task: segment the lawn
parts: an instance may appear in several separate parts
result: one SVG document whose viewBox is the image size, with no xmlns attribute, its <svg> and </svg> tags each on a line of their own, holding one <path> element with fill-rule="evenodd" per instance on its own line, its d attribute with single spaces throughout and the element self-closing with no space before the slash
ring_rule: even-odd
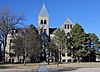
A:
<svg viewBox="0 0 100 72">
<path fill-rule="evenodd" d="M 59 66 L 58 66 L 54 64 L 52 64 L 48 65 L 49 72 L 57 72 L 68 71 L 72 71 L 85 68 L 91 68 L 89 69 L 94 68 L 100 68 L 100 62 L 86 62 L 84 63 L 69 63 L 63 64 L 59 64 Z"/>
<path fill-rule="evenodd" d="M 32 64 L 34 63 L 30 64 L 26 64 L 26 66 L 23 64 L 0 64 L 0 69 L 7 69 L 11 68 L 20 69 L 33 69 L 38 67 L 40 65 L 37 63 Z"/>
<path fill-rule="evenodd" d="M 50 68 L 55 68 L 60 67 L 58 68 L 63 67 L 65 67 L 70 68 L 68 67 L 75 68 L 100 68 L 100 62 L 86 62 L 84 63 L 71 63 L 59 64 L 59 66 L 57 66 L 57 64 L 52 63 L 49 65 L 47 65 L 49 69 Z M 39 67 L 39 63 L 33 63 L 31 64 L 26 64 L 26 66 L 23 64 L 0 64 L 0 69 L 6 69 L 10 68 L 23 69 L 31 69 L 38 68 Z"/>
<path fill-rule="evenodd" d="M 59 66 L 55 65 L 57 64 L 51 64 L 47 66 L 50 68 L 63 67 L 71 67 L 84 68 L 100 68 L 100 62 L 85 62 L 81 63 L 71 63 L 59 64 Z"/>
</svg>

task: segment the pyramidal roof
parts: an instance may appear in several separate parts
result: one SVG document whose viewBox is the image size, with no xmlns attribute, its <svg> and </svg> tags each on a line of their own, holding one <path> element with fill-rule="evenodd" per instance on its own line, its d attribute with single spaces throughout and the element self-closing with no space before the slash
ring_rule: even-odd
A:
<svg viewBox="0 0 100 72">
<path fill-rule="evenodd" d="M 48 12 L 46 8 L 44 2 L 41 10 L 39 14 L 39 16 L 49 16 L 48 13 Z"/>
<path fill-rule="evenodd" d="M 68 18 L 67 19 L 65 22 L 67 24 L 73 24 L 71 20 Z"/>
</svg>

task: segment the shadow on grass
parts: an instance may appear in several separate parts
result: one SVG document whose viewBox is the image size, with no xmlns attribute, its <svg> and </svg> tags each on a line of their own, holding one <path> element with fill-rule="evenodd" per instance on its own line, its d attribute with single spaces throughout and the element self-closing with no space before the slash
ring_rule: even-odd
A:
<svg viewBox="0 0 100 72">
<path fill-rule="evenodd" d="M 0 69 L 6 69 L 15 68 L 17 66 L 0 66 Z"/>
<path fill-rule="evenodd" d="M 63 67 L 54 69 L 53 68 L 48 70 L 50 71 L 48 72 L 60 72 L 67 71 L 71 71 L 79 69 L 79 67 L 64 67 L 62 68 Z"/>
</svg>

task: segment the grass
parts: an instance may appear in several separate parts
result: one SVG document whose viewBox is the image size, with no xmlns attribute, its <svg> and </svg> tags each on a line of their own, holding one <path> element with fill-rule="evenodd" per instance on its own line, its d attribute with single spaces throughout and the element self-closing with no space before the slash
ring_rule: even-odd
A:
<svg viewBox="0 0 100 72">
<path fill-rule="evenodd" d="M 48 65 L 49 68 L 62 67 L 70 67 L 75 68 L 73 67 L 78 68 L 100 68 L 100 62 L 85 62 L 81 63 L 69 63 L 63 64 L 59 64 L 59 66 L 58 66 L 54 64 Z"/>
<path fill-rule="evenodd" d="M 58 72 L 67 71 L 71 71 L 76 70 L 80 68 L 100 68 L 100 62 L 86 62 L 82 63 L 73 63 L 59 64 L 57 67 L 57 64 L 52 64 L 48 65 L 49 71 L 50 72 Z"/>
<path fill-rule="evenodd" d="M 33 69 L 39 66 L 40 65 L 36 63 L 32 64 L 34 63 L 30 64 L 25 64 L 27 65 L 21 64 L 2 64 L 0 65 L 0 69 L 7 69 L 11 68 L 22 69 Z"/>
<path fill-rule="evenodd" d="M 71 63 L 59 64 L 59 66 L 56 65 L 58 64 L 50 63 L 50 65 L 48 65 L 48 68 L 58 68 L 56 67 L 60 68 L 64 67 L 71 68 L 100 68 L 100 62 L 86 62 L 82 63 Z M 28 64 L 30 63 L 26 64 L 26 66 L 23 64 L 0 64 L 0 69 L 7 69 L 11 68 L 22 69 L 35 69 L 39 67 L 39 63 L 34 63 L 30 64 L 32 63 Z"/>
</svg>

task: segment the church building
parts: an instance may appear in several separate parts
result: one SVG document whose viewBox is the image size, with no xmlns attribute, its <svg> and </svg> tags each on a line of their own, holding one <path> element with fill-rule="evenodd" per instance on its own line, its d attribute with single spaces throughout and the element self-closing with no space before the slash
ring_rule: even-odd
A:
<svg viewBox="0 0 100 72">
<path fill-rule="evenodd" d="M 46 36 L 50 37 L 51 40 L 54 36 L 53 32 L 57 30 L 59 28 L 51 28 L 49 27 L 50 23 L 49 22 L 50 18 L 49 20 L 49 15 L 47 10 L 45 4 L 43 4 L 42 9 L 41 9 L 39 14 L 38 17 L 38 30 L 40 37 L 44 36 L 45 37 L 44 40 L 43 44 L 41 40 L 41 57 L 42 61 L 46 60 L 47 55 L 46 54 L 46 38 L 45 40 Z M 8 63 L 9 61 L 12 62 L 17 62 L 17 61 L 16 57 L 11 56 L 14 55 L 15 55 L 14 48 L 14 43 L 13 45 L 12 41 L 14 38 L 14 37 L 11 32 L 14 32 L 15 34 L 15 30 L 10 32 L 9 33 L 7 36 L 7 43 L 5 51 L 6 49 L 5 53 L 6 51 L 5 55 L 5 59 Z M 70 31 L 73 27 L 74 23 L 73 25 L 72 21 L 68 18 L 62 25 L 60 28 L 61 30 L 62 28 L 65 32 L 67 36 L 70 36 Z M 67 55 L 67 53 L 65 52 L 63 52 L 61 57 L 61 61 L 63 62 L 67 62 L 72 61 L 72 57 Z M 20 59 L 23 59 L 21 56 Z M 11 54 L 13 55 L 10 55 Z"/>
</svg>

